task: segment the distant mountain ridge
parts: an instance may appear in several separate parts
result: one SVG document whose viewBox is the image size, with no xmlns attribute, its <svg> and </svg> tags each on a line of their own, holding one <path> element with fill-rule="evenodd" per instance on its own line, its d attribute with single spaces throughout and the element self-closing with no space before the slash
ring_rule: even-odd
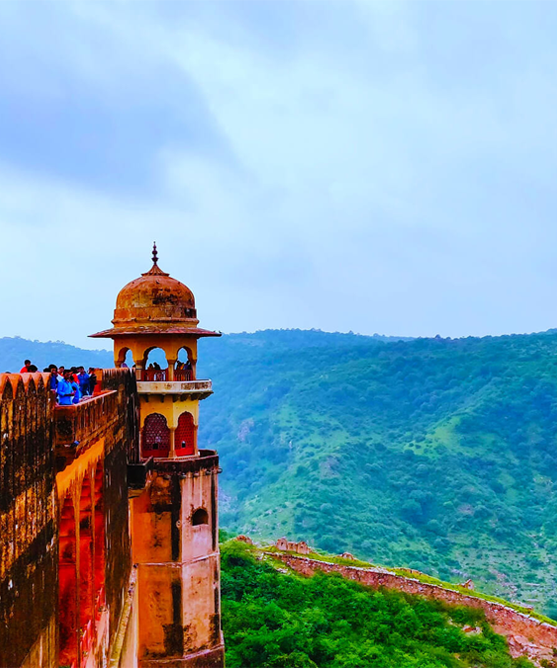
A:
<svg viewBox="0 0 557 668">
<path fill-rule="evenodd" d="M 80 365 L 102 367 L 113 367 L 113 355 L 111 350 L 91 350 L 79 348 L 61 341 L 41 342 L 17 337 L 0 337 L 0 372 L 17 372 L 22 368 L 24 359 L 30 359 L 41 370 L 52 363 L 68 366 Z M 395 337 L 376 334 L 370 336 L 351 333 L 331 333 L 318 330 L 262 330 L 254 333 L 235 333 L 222 335 L 232 345 L 268 346 L 277 349 L 284 348 L 289 349 L 330 346 L 333 341 L 336 345 L 352 346 L 358 343 L 408 341 L 413 339 L 406 337 Z"/>
<path fill-rule="evenodd" d="M 115 364 L 112 352 L 101 350 L 85 350 L 59 341 L 53 342 L 46 342 L 32 341 L 18 337 L 2 337 L 0 341 L 0 372 L 19 372 L 25 359 L 30 359 L 41 371 L 52 363 L 69 367 L 79 365 L 101 367 L 111 367 Z"/>
</svg>

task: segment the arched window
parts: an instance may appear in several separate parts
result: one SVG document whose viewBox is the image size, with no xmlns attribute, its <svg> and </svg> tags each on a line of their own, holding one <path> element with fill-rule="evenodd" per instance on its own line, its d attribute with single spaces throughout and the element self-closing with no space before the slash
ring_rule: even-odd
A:
<svg viewBox="0 0 557 668">
<path fill-rule="evenodd" d="M 117 365 L 119 367 L 126 367 L 131 369 L 135 364 L 134 360 L 133 355 L 130 349 L 125 347 L 120 350 L 118 354 Z"/>
<path fill-rule="evenodd" d="M 175 450 L 177 455 L 182 456 L 193 455 L 195 452 L 195 426 L 192 414 L 188 412 L 184 412 L 179 417 L 177 427 L 175 431 Z"/>
<path fill-rule="evenodd" d="M 186 347 L 182 347 L 178 353 L 178 358 L 175 365 L 174 378 L 177 381 L 188 381 L 195 380 L 195 362 L 193 359 L 192 351 Z"/>
<path fill-rule="evenodd" d="M 192 515 L 192 526 L 204 525 L 208 524 L 208 515 L 207 511 L 203 508 L 198 508 Z"/>
<path fill-rule="evenodd" d="M 144 381 L 164 381 L 168 380 L 168 365 L 165 351 L 160 348 L 154 348 L 147 351 L 144 361 L 144 369 L 141 375 L 141 379 Z"/>
<path fill-rule="evenodd" d="M 166 418 L 160 414 L 156 413 L 147 416 L 142 431 L 142 457 L 148 457 L 152 456 L 159 457 L 167 457 L 170 449 L 170 431 L 168 427 Z"/>
</svg>

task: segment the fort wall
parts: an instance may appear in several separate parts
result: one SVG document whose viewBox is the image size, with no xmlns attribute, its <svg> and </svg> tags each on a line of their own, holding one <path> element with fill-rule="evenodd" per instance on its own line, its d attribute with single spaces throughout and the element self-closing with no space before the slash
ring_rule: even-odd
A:
<svg viewBox="0 0 557 668">
<path fill-rule="evenodd" d="M 433 584 L 423 583 L 416 579 L 404 577 L 378 568 L 364 568 L 348 566 L 294 555 L 272 552 L 273 558 L 279 559 L 295 571 L 310 577 L 317 571 L 328 573 L 336 572 L 349 579 L 354 580 L 375 589 L 383 588 L 392 589 L 409 594 L 415 594 L 447 603 L 451 605 L 463 605 L 484 610 L 486 617 L 496 632 L 507 638 L 512 656 L 516 657 L 526 655 L 537 662 L 543 659 L 554 661 L 553 648 L 557 648 L 557 627 L 540 621 L 535 618 L 519 612 L 503 604 L 490 601 Z"/>
<path fill-rule="evenodd" d="M 48 668 L 63 665 L 104 666 L 117 631 L 127 593 L 131 564 L 128 523 L 127 458 L 137 456 L 137 397 L 134 378 L 128 370 L 104 370 L 98 395 L 71 406 L 56 406 L 45 374 L 0 374 L 0 664 L 1 668 L 21 666 Z"/>
<path fill-rule="evenodd" d="M 55 403 L 45 385 L 45 375 L 37 373 L 23 377 L 17 374 L 0 374 L 0 644 L 0 666 L 54 666 L 56 661 L 56 644 L 58 535 L 56 513 L 54 452 L 52 446 L 52 416 Z"/>
</svg>

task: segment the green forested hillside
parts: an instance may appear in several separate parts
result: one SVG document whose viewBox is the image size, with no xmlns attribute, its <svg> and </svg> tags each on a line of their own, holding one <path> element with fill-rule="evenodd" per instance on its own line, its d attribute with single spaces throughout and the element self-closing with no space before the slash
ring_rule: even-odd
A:
<svg viewBox="0 0 557 668">
<path fill-rule="evenodd" d="M 526 658 L 511 660 L 505 639 L 495 634 L 486 622 L 483 611 L 464 607 L 453 607 L 419 597 L 390 591 L 374 591 L 336 575 L 317 574 L 310 578 L 303 578 L 255 557 L 252 549 L 235 541 L 223 544 L 221 553 L 222 617 L 227 649 L 226 656 L 228 668 L 266 667 L 271 668 L 372 668 L 505 668 L 534 666 Z M 478 630 L 473 633 L 465 632 L 465 626 Z"/>
<path fill-rule="evenodd" d="M 395 340 L 318 332 L 270 331 L 236 335 L 200 342 L 199 377 L 213 377 L 215 394 L 201 404 L 200 444 L 217 448 L 221 456 L 221 523 L 225 528 L 271 539 L 284 535 L 336 553 L 348 550 L 375 563 L 416 568 L 446 580 L 459 582 L 471 576 L 485 592 L 532 604 L 557 618 L 555 551 L 557 547 L 557 333 L 492 338 Z M 17 366 L 24 356 L 38 357 L 37 343 L 18 340 Z M 69 364 L 69 349 L 49 350 L 46 357 Z M 15 339 L 0 339 L 0 368 L 8 368 L 3 347 Z"/>
<path fill-rule="evenodd" d="M 200 438 L 221 453 L 221 519 L 223 526 L 255 536 L 274 537 L 286 535 L 336 553 L 347 550 L 378 563 L 413 567 L 455 582 L 471 577 L 486 591 L 535 605 L 556 617 L 557 605 L 554 596 L 556 569 L 553 557 L 557 547 L 557 335 L 549 334 L 454 340 L 430 339 L 385 343 L 371 339 L 331 335 L 330 345 L 322 345 L 326 335 L 320 334 L 314 347 L 312 333 L 264 332 L 253 335 L 237 335 L 201 344 L 201 373 L 214 378 L 215 395 L 202 406 Z"/>
</svg>

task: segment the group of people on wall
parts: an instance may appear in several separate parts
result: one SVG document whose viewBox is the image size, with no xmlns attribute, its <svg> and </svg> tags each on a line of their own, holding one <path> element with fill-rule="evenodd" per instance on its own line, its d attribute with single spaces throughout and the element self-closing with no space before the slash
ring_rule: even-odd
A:
<svg viewBox="0 0 557 668">
<path fill-rule="evenodd" d="M 70 405 L 79 403 L 84 397 L 93 395 L 97 381 L 97 377 L 94 368 L 90 367 L 87 373 L 84 366 L 67 368 L 52 364 L 43 370 L 49 374 L 48 383 L 49 389 L 56 393 L 57 403 L 61 405 Z M 25 360 L 24 366 L 19 373 L 33 373 L 38 371 L 36 365 L 31 364 L 31 360 Z"/>
</svg>

